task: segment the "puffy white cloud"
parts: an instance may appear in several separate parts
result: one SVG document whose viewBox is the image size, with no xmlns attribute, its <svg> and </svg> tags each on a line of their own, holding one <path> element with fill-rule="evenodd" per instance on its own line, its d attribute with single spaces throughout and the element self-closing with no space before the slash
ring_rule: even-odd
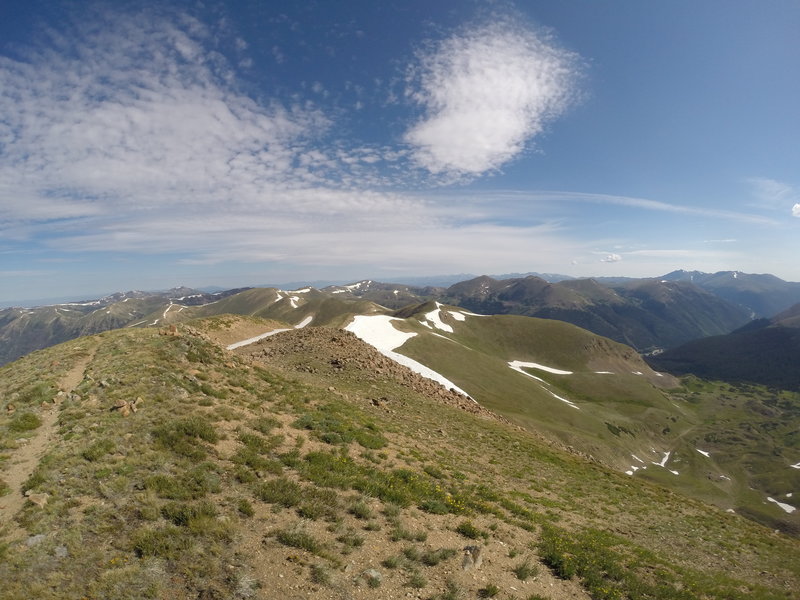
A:
<svg viewBox="0 0 800 600">
<path fill-rule="evenodd" d="M 622 261 L 622 256 L 618 254 L 614 253 L 610 253 L 600 259 L 602 263 L 603 262 L 610 263 Z"/>
<path fill-rule="evenodd" d="M 800 218 L 800 203 L 796 203 L 792 208 L 792 214 L 795 218 L 796 217 Z"/>
<path fill-rule="evenodd" d="M 497 168 L 523 151 L 527 142 L 542 131 L 547 122 L 561 114 L 569 104 L 577 75 L 576 56 L 555 46 L 546 35 L 506 22 L 478 27 L 444 40 L 420 56 L 409 77 L 409 96 L 425 109 L 424 116 L 405 133 L 405 141 L 413 147 L 415 162 L 432 173 L 453 176 L 474 176 Z"/>
</svg>

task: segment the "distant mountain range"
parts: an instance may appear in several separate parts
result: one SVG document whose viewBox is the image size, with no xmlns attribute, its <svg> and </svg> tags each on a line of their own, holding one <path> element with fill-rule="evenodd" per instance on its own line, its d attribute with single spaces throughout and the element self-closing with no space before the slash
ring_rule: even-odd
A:
<svg viewBox="0 0 800 600">
<path fill-rule="evenodd" d="M 724 271 L 711 274 L 694 271 L 678 270 L 665 275 L 662 279 L 670 281 L 688 281 L 707 291 L 734 304 L 745 308 L 751 312 L 753 318 L 769 318 L 787 309 L 800 301 L 800 282 L 787 282 L 771 274 L 748 274 L 736 271 Z"/>
<path fill-rule="evenodd" d="M 676 271 L 660 278 L 615 280 L 573 279 L 551 274 L 499 279 L 483 276 L 456 283 L 448 287 L 385 283 L 367 280 L 343 286 L 329 286 L 319 290 L 308 288 L 316 296 L 330 299 L 370 301 L 392 309 L 434 300 L 464 307 L 482 314 L 515 314 L 565 321 L 631 346 L 642 354 L 676 347 L 691 340 L 728 333 L 747 324 L 752 319 L 772 316 L 800 301 L 800 284 L 787 282 L 770 275 L 752 275 L 735 272 L 705 273 Z M 227 312 L 281 319 L 281 306 L 292 309 L 290 298 L 299 293 L 271 288 L 241 288 L 213 293 L 186 288 L 154 293 L 135 291 L 113 294 L 99 299 L 30 308 L 9 308 L 0 310 L 0 365 L 33 351 L 80 336 L 122 327 L 139 327 Z M 284 303 L 272 304 L 276 294 L 284 299 Z"/>
</svg>

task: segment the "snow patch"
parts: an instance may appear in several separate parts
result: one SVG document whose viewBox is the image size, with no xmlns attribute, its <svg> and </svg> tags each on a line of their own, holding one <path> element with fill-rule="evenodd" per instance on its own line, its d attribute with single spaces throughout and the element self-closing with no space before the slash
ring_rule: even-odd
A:
<svg viewBox="0 0 800 600">
<path fill-rule="evenodd" d="M 552 396 L 561 401 L 567 404 L 573 408 L 580 410 L 580 409 L 576 404 L 569 400 L 560 396 L 549 390 L 547 390 Z"/>
<path fill-rule="evenodd" d="M 522 372 L 521 368 L 532 368 L 548 372 L 553 374 L 564 375 L 572 375 L 573 371 L 567 371 L 554 368 L 531 362 L 516 361 L 512 361 L 507 364 L 513 369 Z"/>
<path fill-rule="evenodd" d="M 452 318 L 453 318 L 458 321 L 463 322 L 467 319 L 464 313 L 453 311 L 448 311 Z"/>
<path fill-rule="evenodd" d="M 308 315 L 308 316 L 304 318 L 301 322 L 294 326 L 295 329 L 299 329 L 303 328 L 313 321 L 314 315 Z"/>
<path fill-rule="evenodd" d="M 615 374 L 615 373 L 608 371 L 596 371 L 593 373 L 598 374 Z"/>
<path fill-rule="evenodd" d="M 515 367 L 512 363 L 509 363 L 509 366 L 514 370 L 526 376 L 536 380 L 542 383 L 547 383 L 542 379 L 525 371 L 520 368 Z"/>
<path fill-rule="evenodd" d="M 794 506 L 784 503 L 778 501 L 770 497 L 766 497 L 768 501 L 774 503 L 787 513 L 791 514 L 797 509 Z"/>
<path fill-rule="evenodd" d="M 282 332 L 291 331 L 293 328 L 281 328 L 273 330 L 261 334 L 226 346 L 226 350 L 231 350 L 254 343 L 260 340 L 277 334 Z M 309 315 L 300 322 L 294 326 L 294 329 L 301 329 L 308 325 L 313 319 L 315 315 Z"/>
<path fill-rule="evenodd" d="M 454 333 L 453 327 L 445 323 L 441 319 L 441 313 L 440 309 L 442 305 L 437 302 L 435 310 L 425 314 L 425 319 L 431 322 L 436 328 L 449 333 Z"/>
<path fill-rule="evenodd" d="M 395 328 L 392 322 L 403 320 L 385 315 L 358 315 L 344 328 L 374 347 L 385 356 L 407 367 L 418 374 L 439 383 L 449 389 L 453 389 L 462 394 L 469 396 L 468 394 L 442 375 L 414 360 L 394 351 L 417 334 L 413 332 L 402 332 Z"/>
<path fill-rule="evenodd" d="M 710 457 L 710 453 L 706 451 L 701 450 L 696 448 L 696 451 L 706 457 Z"/>
<path fill-rule="evenodd" d="M 800 462 L 797 463 L 793 465 L 790 465 L 790 467 L 796 469 L 800 469 Z"/>
<path fill-rule="evenodd" d="M 163 319 L 166 319 L 167 314 L 172 307 L 173 305 L 170 301 L 170 303 L 166 309 L 165 310 L 162 316 Z"/>
<path fill-rule="evenodd" d="M 644 461 L 637 456 L 632 454 L 631 457 L 635 459 L 637 461 L 642 464 L 645 464 L 645 461 Z"/>
<path fill-rule="evenodd" d="M 642 375 L 644 374 L 640 371 L 632 371 L 632 374 L 637 375 Z"/>
<path fill-rule="evenodd" d="M 652 464 L 663 467 L 666 467 L 666 464 L 671 454 L 670 450 L 669 452 L 665 452 L 661 462 L 657 463 L 658 462 L 652 462 Z"/>
</svg>

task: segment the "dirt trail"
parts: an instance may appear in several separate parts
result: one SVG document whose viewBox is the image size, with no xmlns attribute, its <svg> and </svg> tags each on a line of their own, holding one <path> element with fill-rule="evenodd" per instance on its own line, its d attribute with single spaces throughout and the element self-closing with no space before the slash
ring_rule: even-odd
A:
<svg viewBox="0 0 800 600">
<path fill-rule="evenodd" d="M 13 518 L 23 507 L 27 501 L 39 500 L 39 494 L 28 498 L 23 495 L 22 485 L 33 473 L 57 432 L 56 425 L 62 400 L 82 381 L 87 367 L 92 360 L 97 349 L 95 345 L 89 351 L 89 355 L 79 360 L 59 381 L 58 388 L 65 393 L 54 397 L 55 403 L 42 408 L 40 416 L 42 422 L 29 442 L 14 451 L 6 470 L 1 475 L 12 491 L 0 499 L 0 532 L 5 527 L 11 540 L 23 537 L 28 534 L 14 522 Z"/>
</svg>

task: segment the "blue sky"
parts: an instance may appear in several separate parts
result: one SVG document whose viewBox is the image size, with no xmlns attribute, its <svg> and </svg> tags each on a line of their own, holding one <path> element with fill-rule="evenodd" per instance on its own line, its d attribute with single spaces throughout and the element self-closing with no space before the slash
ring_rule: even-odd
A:
<svg viewBox="0 0 800 600">
<path fill-rule="evenodd" d="M 4 2 L 0 19 L 0 302 L 184 285 L 229 287 L 289 281 L 401 280 L 407 277 L 454 273 L 554 272 L 578 276 L 657 276 L 677 268 L 771 273 L 800 282 L 800 2 L 786 1 L 557 2 L 361 1 L 345 2 Z"/>
</svg>

